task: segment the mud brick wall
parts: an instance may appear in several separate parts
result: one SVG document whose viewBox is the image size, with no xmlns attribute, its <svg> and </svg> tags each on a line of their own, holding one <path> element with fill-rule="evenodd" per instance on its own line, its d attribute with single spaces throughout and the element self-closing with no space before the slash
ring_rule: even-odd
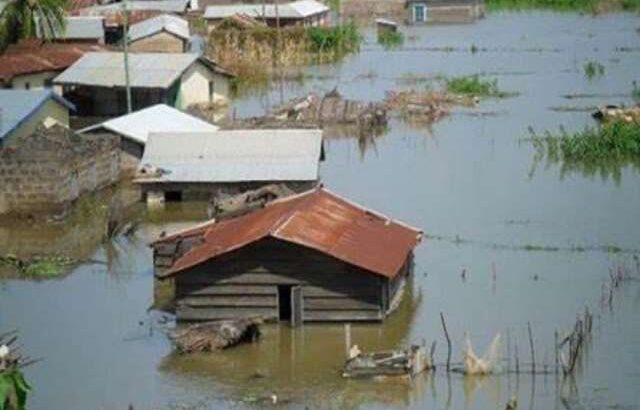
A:
<svg viewBox="0 0 640 410">
<path fill-rule="evenodd" d="M 403 20 L 406 14 L 405 7 L 405 0 L 342 0 L 340 10 L 343 18 L 355 18 L 356 20 L 376 18 L 377 17 L 385 17 Z"/>
<path fill-rule="evenodd" d="M 116 182 L 120 176 L 119 161 L 119 151 L 117 139 L 103 141 L 87 144 L 79 149 L 72 150 L 64 146 L 47 146 L 45 150 L 40 147 L 33 149 L 0 149 L 0 214 L 12 213 L 23 214 L 38 212 L 56 212 L 64 210 L 70 206 L 72 202 L 84 193 L 92 192 Z"/>
</svg>

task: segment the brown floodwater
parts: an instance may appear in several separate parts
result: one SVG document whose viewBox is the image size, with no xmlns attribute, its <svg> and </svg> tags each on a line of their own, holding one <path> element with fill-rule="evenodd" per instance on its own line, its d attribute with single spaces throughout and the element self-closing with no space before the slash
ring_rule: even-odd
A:
<svg viewBox="0 0 640 410">
<path fill-rule="evenodd" d="M 174 324 L 164 314 L 150 309 L 154 302 L 151 252 L 147 244 L 163 230 L 175 230 L 206 218 L 206 204 L 171 204 L 159 211 L 135 210 L 141 228 L 131 237 L 120 237 L 108 244 L 101 243 L 99 221 L 50 226 L 15 224 L 0 225 L 0 254 L 55 251 L 90 260 L 59 279 L 41 280 L 0 279 L 0 329 L 19 328 L 25 352 L 45 360 L 25 370 L 32 387 L 29 409 L 102 410 L 191 408 L 215 409 L 264 407 L 272 394 L 282 407 L 333 409 L 501 409 L 512 395 L 523 409 L 640 409 L 640 282 L 627 282 L 614 292 L 612 307 L 602 305 L 602 288 L 613 265 L 624 264 L 637 275 L 633 255 L 640 247 L 640 175 L 637 169 L 622 163 L 610 173 L 577 169 L 563 170 L 560 164 L 534 161 L 535 150 L 526 139 L 529 125 L 537 130 L 580 129 L 593 122 L 584 108 L 607 103 L 630 103 L 631 81 L 640 81 L 639 18 L 628 13 L 599 16 L 529 12 L 491 14 L 472 25 L 402 28 L 406 39 L 402 48 L 387 51 L 375 44 L 375 32 L 368 29 L 362 51 L 336 64 L 305 67 L 304 82 L 284 82 L 243 96 L 233 104 L 238 115 L 258 115 L 282 101 L 312 91 L 328 91 L 335 87 L 348 98 L 372 100 L 383 99 L 385 91 L 400 87 L 425 87 L 417 78 L 478 73 L 497 81 L 501 89 L 519 93 L 512 98 L 483 100 L 476 108 L 462 108 L 429 127 L 392 118 L 385 134 L 366 140 L 333 137 L 326 142 L 327 160 L 321 164 L 322 180 L 329 188 L 360 203 L 422 228 L 428 236 L 416 250 L 414 284 L 401 306 L 384 324 L 352 325 L 350 339 L 364 350 L 401 347 L 413 343 L 437 341 L 436 362 L 443 363 L 447 354 L 438 313 L 445 313 L 453 344 L 453 362 L 461 361 L 465 333 L 482 353 L 497 332 L 503 334 L 502 358 L 518 349 L 521 362 L 528 361 L 527 322 L 532 326 L 538 363 L 554 364 L 554 330 L 566 331 L 587 305 L 595 314 L 593 335 L 573 381 L 552 375 L 504 374 L 481 378 L 438 372 L 412 379 L 344 380 L 339 375 L 345 349 L 344 325 L 309 325 L 294 330 L 285 325 L 266 325 L 261 342 L 216 353 L 187 356 L 175 356 L 164 332 Z M 605 75 L 590 80 L 583 75 L 583 64 L 591 60 L 604 64 Z"/>
</svg>

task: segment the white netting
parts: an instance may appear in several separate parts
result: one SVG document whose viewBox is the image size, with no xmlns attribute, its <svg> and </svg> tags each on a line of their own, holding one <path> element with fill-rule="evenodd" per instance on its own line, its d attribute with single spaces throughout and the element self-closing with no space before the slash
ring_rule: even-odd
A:
<svg viewBox="0 0 640 410">
<path fill-rule="evenodd" d="M 465 337 L 466 348 L 463 352 L 464 374 L 489 374 L 498 370 L 499 364 L 500 338 L 501 340 L 500 334 L 496 335 L 485 353 L 480 357 L 477 356 L 473 350 L 468 334 Z"/>
</svg>

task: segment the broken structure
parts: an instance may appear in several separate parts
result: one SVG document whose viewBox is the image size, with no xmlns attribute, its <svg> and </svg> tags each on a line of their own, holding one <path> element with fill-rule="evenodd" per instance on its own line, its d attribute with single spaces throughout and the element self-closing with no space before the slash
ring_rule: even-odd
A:
<svg viewBox="0 0 640 410">
<path fill-rule="evenodd" d="M 220 130 L 215 132 L 199 133 L 174 132 L 170 133 L 151 133 L 135 180 L 141 187 L 143 197 L 150 203 L 188 199 L 208 199 L 225 194 L 236 194 L 274 183 L 283 183 L 297 193 L 311 188 L 318 183 L 319 162 L 322 155 L 322 130 L 283 130 Z"/>
<path fill-rule="evenodd" d="M 469 23 L 483 17 L 485 8 L 483 0 L 407 0 L 406 4 L 407 14 L 407 21 L 413 24 L 436 23 Z"/>
<path fill-rule="evenodd" d="M 173 279 L 175 287 L 176 315 L 178 321 L 198 321 L 260 317 L 266 320 L 290 321 L 294 324 L 323 321 L 381 321 L 398 306 L 413 266 L 413 249 L 422 237 L 421 231 L 353 203 L 319 186 L 312 190 L 268 203 L 264 208 L 239 217 L 218 222 L 213 221 L 161 238 L 153 244 L 156 275 L 161 281 Z"/>
</svg>

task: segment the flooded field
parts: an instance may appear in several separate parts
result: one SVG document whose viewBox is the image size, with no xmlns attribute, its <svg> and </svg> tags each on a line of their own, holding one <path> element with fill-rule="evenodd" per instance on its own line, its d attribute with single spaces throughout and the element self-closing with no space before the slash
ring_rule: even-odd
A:
<svg viewBox="0 0 640 410">
<path fill-rule="evenodd" d="M 457 108 L 451 115 L 426 128 L 393 117 L 385 134 L 370 140 L 347 135 L 328 139 L 321 174 L 326 187 L 348 198 L 422 228 L 427 236 L 416 250 L 414 284 L 400 308 L 382 325 L 352 325 L 350 338 L 364 350 L 390 348 L 437 340 L 436 363 L 446 360 L 446 346 L 439 315 L 444 312 L 453 342 L 453 362 L 461 362 L 465 331 L 481 353 L 497 333 L 503 334 L 503 359 L 513 358 L 517 348 L 521 362 L 529 362 L 527 323 L 532 325 L 537 362 L 554 365 L 554 332 L 567 330 L 587 305 L 595 315 L 593 336 L 573 381 L 550 375 L 506 374 L 480 378 L 438 371 L 412 380 L 346 381 L 339 376 L 345 349 L 344 325 L 266 326 L 262 341 L 216 354 L 182 357 L 173 355 L 164 331 L 171 323 L 164 314 L 150 310 L 154 302 L 150 243 L 162 230 L 171 231 L 207 218 L 204 204 L 172 204 L 164 211 L 143 211 L 137 234 L 106 245 L 97 240 L 91 223 L 66 228 L 0 227 L 0 254 L 41 247 L 79 252 L 77 258 L 92 259 L 61 279 L 35 281 L 0 278 L 0 329 L 19 328 L 25 351 L 45 360 L 25 370 L 33 389 L 29 409 L 87 409 L 104 410 L 193 408 L 197 409 L 260 408 L 276 394 L 280 406 L 294 408 L 502 409 L 513 395 L 524 409 L 640 409 L 640 282 L 629 282 L 615 291 L 610 305 L 602 293 L 611 269 L 622 264 L 638 275 L 634 254 L 640 255 L 640 172 L 623 164 L 610 173 L 562 172 L 560 164 L 536 162 L 528 130 L 581 129 L 592 122 L 588 110 L 600 104 L 631 103 L 632 81 L 640 81 L 640 19 L 628 13 L 597 17 L 547 13 L 497 13 L 471 25 L 404 28 L 404 46 L 386 51 L 375 43 L 375 31 L 368 30 L 360 53 L 335 64 L 305 68 L 303 81 L 276 83 L 270 89 L 242 96 L 233 106 L 239 116 L 258 115 L 279 103 L 312 91 L 325 92 L 337 87 L 348 99 L 381 100 L 389 89 L 425 87 L 417 78 L 474 74 L 497 80 L 501 90 L 518 94 L 509 98 L 482 100 L 475 108 Z M 605 68 L 602 76 L 587 78 L 582 65 L 595 60 Z"/>
</svg>

